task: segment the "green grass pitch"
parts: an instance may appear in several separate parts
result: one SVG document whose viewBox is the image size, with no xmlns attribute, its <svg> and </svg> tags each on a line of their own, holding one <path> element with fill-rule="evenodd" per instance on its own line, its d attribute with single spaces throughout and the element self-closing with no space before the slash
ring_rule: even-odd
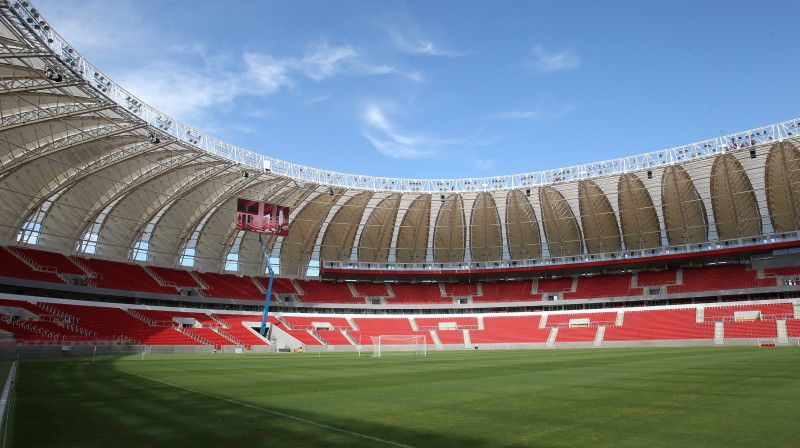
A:
<svg viewBox="0 0 800 448">
<path fill-rule="evenodd" d="M 11 405 L 6 446 L 25 447 L 269 447 L 317 446 L 334 447 L 385 446 L 441 447 L 606 446 L 621 447 L 732 446 L 797 446 L 800 439 L 800 347 L 701 347 L 691 348 L 431 352 L 427 357 L 402 355 L 374 358 L 353 353 L 234 355 L 154 355 L 90 359 L 74 358 L 20 362 Z"/>
</svg>

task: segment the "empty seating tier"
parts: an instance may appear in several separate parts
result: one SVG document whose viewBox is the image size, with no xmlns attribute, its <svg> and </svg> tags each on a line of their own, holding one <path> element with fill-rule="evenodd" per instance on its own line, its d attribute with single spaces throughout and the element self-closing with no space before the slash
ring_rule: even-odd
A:
<svg viewBox="0 0 800 448">
<path fill-rule="evenodd" d="M 324 324 L 320 326 L 324 326 L 329 323 L 331 327 L 337 329 L 353 329 L 345 317 L 305 316 L 283 316 L 283 319 L 294 329 L 315 329 L 315 323 Z"/>
<path fill-rule="evenodd" d="M 45 272 L 37 271 L 28 265 L 15 255 L 9 252 L 5 248 L 0 248 L 0 276 L 10 277 L 31 280 L 58 283 L 65 283 L 57 274 L 50 272 Z"/>
<path fill-rule="evenodd" d="M 372 337 L 376 337 L 382 335 L 400 335 L 404 336 L 413 335 L 424 335 L 427 345 L 432 343 L 429 331 L 414 331 L 408 318 L 352 318 L 353 321 L 360 330 L 348 332 L 358 344 L 369 345 L 373 344 Z"/>
<path fill-rule="evenodd" d="M 548 327 L 569 327 L 571 321 L 579 319 L 583 320 L 588 318 L 590 326 L 611 325 L 615 325 L 617 316 L 617 312 L 599 312 L 597 313 L 580 313 L 558 314 L 550 314 L 547 316 L 546 325 Z"/>
<path fill-rule="evenodd" d="M 586 299 L 606 297 L 619 297 L 637 295 L 643 294 L 641 288 L 631 288 L 632 274 L 618 274 L 612 275 L 586 276 L 578 278 L 577 287 L 575 292 L 568 292 L 564 293 L 564 299 Z"/>
<path fill-rule="evenodd" d="M 229 274 L 207 273 L 197 273 L 196 275 L 207 285 L 206 289 L 202 290 L 202 294 L 209 297 L 227 298 L 249 300 L 264 300 L 265 296 L 256 285 L 251 278 L 246 276 L 242 277 Z"/>
<path fill-rule="evenodd" d="M 138 265 L 105 260 L 75 257 L 76 261 L 90 271 L 92 277 L 89 281 L 93 286 L 104 288 L 123 290 L 131 290 L 142 291 L 173 295 L 179 293 L 175 287 L 161 286 L 142 266 Z"/>
<path fill-rule="evenodd" d="M 161 280 L 163 284 L 178 287 L 182 287 L 201 288 L 201 286 L 189 271 L 162 267 L 152 266 L 148 268 Z"/>
<path fill-rule="evenodd" d="M 574 279 L 571 277 L 563 277 L 561 278 L 539 279 L 537 285 L 537 292 L 542 293 L 551 293 L 569 291 L 572 289 Z"/>
<path fill-rule="evenodd" d="M 298 298 L 304 302 L 327 303 L 357 303 L 362 304 L 366 302 L 363 297 L 354 297 L 347 283 L 326 282 L 313 280 L 299 280 L 298 283 L 304 294 Z"/>
<path fill-rule="evenodd" d="M 473 297 L 473 302 L 505 302 L 524 301 L 541 300 L 541 294 L 532 294 L 533 281 L 527 279 L 527 281 L 485 282 L 481 283 L 483 296 L 479 297 Z M 570 280 L 570 288 L 571 286 L 571 278 Z"/>
<path fill-rule="evenodd" d="M 777 326 L 775 321 L 742 321 L 738 322 L 724 322 L 724 338 L 773 338 L 777 337 Z"/>
<path fill-rule="evenodd" d="M 29 248 L 19 247 L 14 247 L 9 250 L 16 252 L 20 257 L 26 259 L 40 270 L 45 271 L 85 276 L 86 274 L 84 271 L 65 255 L 58 253 Z"/>
<path fill-rule="evenodd" d="M 445 294 L 448 296 L 478 296 L 478 283 L 444 283 Z"/>
<path fill-rule="evenodd" d="M 448 297 L 443 297 L 438 283 L 392 283 L 391 287 L 395 297 L 386 299 L 388 303 L 409 304 L 446 303 L 452 303 L 452 299 Z"/>
<path fill-rule="evenodd" d="M 736 320 L 735 317 L 736 312 L 760 311 L 760 318 L 763 320 L 768 320 L 791 318 L 794 313 L 792 304 L 788 303 L 779 303 L 777 304 L 745 305 L 719 306 L 707 306 L 704 310 L 704 316 L 706 321 L 731 321 Z"/>
<path fill-rule="evenodd" d="M 384 283 L 365 283 L 355 282 L 354 285 L 356 290 L 359 295 L 367 297 L 384 297 L 389 295 L 388 289 Z"/>
<path fill-rule="evenodd" d="M 490 343 L 541 343 L 546 342 L 550 333 L 550 328 L 539 329 L 540 315 L 532 315 L 528 316 L 522 315 L 520 316 L 488 316 L 483 318 L 484 326 L 484 330 L 470 330 L 470 339 L 473 344 Z"/>
<path fill-rule="evenodd" d="M 696 311 L 693 307 L 686 309 L 648 310 L 625 311 L 623 326 L 609 326 L 605 327 L 604 341 L 660 340 L 701 339 L 710 339 L 714 337 L 714 322 L 696 323 Z"/>
<path fill-rule="evenodd" d="M 637 285 L 640 287 L 654 286 L 669 285 L 673 285 L 677 283 L 677 271 L 672 269 L 660 271 L 642 271 L 637 274 Z"/>
<path fill-rule="evenodd" d="M 594 341 L 598 330 L 598 327 L 593 327 L 573 328 L 563 327 L 558 329 L 555 341 L 558 342 L 589 342 Z"/>
</svg>

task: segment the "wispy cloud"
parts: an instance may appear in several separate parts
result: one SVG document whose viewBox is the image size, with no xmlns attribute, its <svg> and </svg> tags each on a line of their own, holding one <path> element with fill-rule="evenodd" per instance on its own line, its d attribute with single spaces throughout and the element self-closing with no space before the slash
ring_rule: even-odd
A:
<svg viewBox="0 0 800 448">
<path fill-rule="evenodd" d="M 541 72 L 547 73 L 571 69 L 580 66 L 581 62 L 580 57 L 571 51 L 566 49 L 559 52 L 552 53 L 548 52 L 538 43 L 533 49 L 533 53 L 536 58 L 528 64 Z"/>
<path fill-rule="evenodd" d="M 463 53 L 447 50 L 437 46 L 434 42 L 416 34 L 404 34 L 392 29 L 389 33 L 393 43 L 402 52 L 412 54 L 435 56 L 455 57 L 462 56 Z"/>
<path fill-rule="evenodd" d="M 526 109 L 514 109 L 501 112 L 494 114 L 489 118 L 494 119 L 523 120 L 538 121 L 545 121 L 557 119 L 569 113 L 573 107 L 571 104 L 564 104 L 556 105 L 543 98 L 535 107 Z"/>
<path fill-rule="evenodd" d="M 193 60 L 187 61 L 184 57 L 151 61 L 148 65 L 125 71 L 114 80 L 149 104 L 161 111 L 180 120 L 196 120 L 207 112 L 234 108 L 237 97 L 245 96 L 266 96 L 274 94 L 281 90 L 291 90 L 308 81 L 319 83 L 336 76 L 373 76 L 394 74 L 393 67 L 372 63 L 351 45 L 333 46 L 323 41 L 309 46 L 307 51 L 300 57 L 288 57 L 280 58 L 260 53 L 246 53 L 238 57 L 208 55 L 202 48 L 172 48 L 174 55 L 184 51 L 183 57 L 191 53 Z M 329 98 L 329 94 L 315 97 L 312 101 L 323 101 Z M 198 56 L 202 61 L 201 65 L 196 63 Z M 396 76 L 407 76 L 398 72 Z"/>
<path fill-rule="evenodd" d="M 447 138 L 425 133 L 416 133 L 403 130 L 390 119 L 390 114 L 396 110 L 395 105 L 389 104 L 368 103 L 364 108 L 361 115 L 363 125 L 362 134 L 381 154 L 394 159 L 413 159 L 436 158 L 460 155 L 463 159 L 465 150 L 494 143 L 496 139 L 489 141 L 478 140 L 479 132 L 469 136 L 460 138 Z M 493 160 L 475 160 L 477 167 L 487 169 L 491 168 Z"/>
<path fill-rule="evenodd" d="M 431 157 L 441 144 L 437 139 L 422 135 L 417 135 L 400 131 L 389 121 L 383 108 L 376 104 L 368 104 L 362 114 L 362 119 L 365 125 L 363 132 L 364 137 L 380 152 L 387 157 L 398 159 L 413 159 Z"/>
</svg>

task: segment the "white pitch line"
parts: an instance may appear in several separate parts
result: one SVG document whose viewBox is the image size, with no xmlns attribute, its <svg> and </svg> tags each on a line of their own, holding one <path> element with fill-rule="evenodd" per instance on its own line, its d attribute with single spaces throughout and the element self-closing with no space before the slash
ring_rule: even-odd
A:
<svg viewBox="0 0 800 448">
<path fill-rule="evenodd" d="M 340 428 L 322 423 L 312 420 L 261 407 L 247 403 L 215 395 L 205 392 L 174 384 L 161 380 L 143 375 L 116 368 L 114 369 L 134 376 L 135 376 L 176 388 L 234 404 L 253 409 L 285 418 L 312 425 L 338 432 L 374 441 L 393 446 L 407 448 L 414 448 L 413 446 L 400 443 Z"/>
</svg>

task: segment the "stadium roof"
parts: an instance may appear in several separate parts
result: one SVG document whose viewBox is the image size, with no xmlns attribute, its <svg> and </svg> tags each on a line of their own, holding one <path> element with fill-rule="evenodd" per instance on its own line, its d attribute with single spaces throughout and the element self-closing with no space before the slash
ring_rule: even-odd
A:
<svg viewBox="0 0 800 448">
<path fill-rule="evenodd" d="M 219 271 L 229 268 L 243 274 L 262 274 L 265 266 L 256 235 L 234 229 L 235 199 L 241 197 L 286 205 L 292 208 L 289 237 L 267 237 L 267 248 L 279 262 L 282 275 L 302 276 L 320 260 L 382 264 L 432 264 L 491 263 L 624 252 L 746 238 L 796 231 L 800 225 L 800 163 L 796 135 L 798 119 L 657 152 L 560 169 L 488 178 L 450 179 L 396 179 L 333 172 L 273 159 L 227 144 L 156 111 L 106 77 L 60 37 L 27 1 L 0 2 L 0 207 L 0 229 L 8 244 L 37 244 L 70 253 L 82 252 L 110 258 Z"/>
</svg>

